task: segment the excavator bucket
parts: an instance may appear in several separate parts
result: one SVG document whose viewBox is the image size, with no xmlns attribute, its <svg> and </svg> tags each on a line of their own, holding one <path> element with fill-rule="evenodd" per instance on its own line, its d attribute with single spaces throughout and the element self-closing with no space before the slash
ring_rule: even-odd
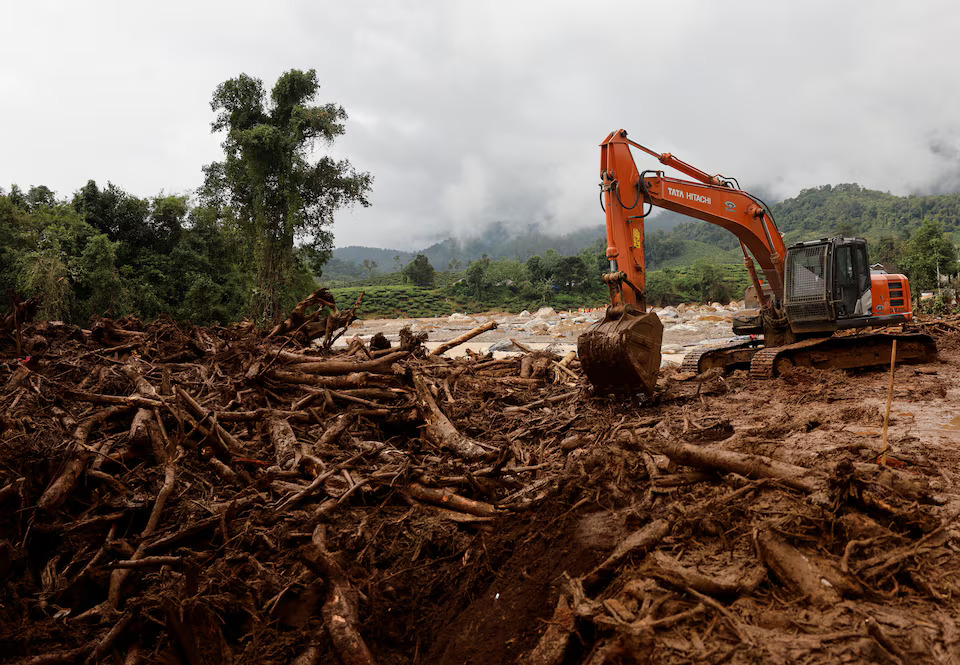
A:
<svg viewBox="0 0 960 665">
<path fill-rule="evenodd" d="M 660 366 L 663 325 L 655 313 L 643 313 L 628 304 L 624 307 L 608 307 L 603 320 L 578 338 L 578 352 L 582 366 L 589 380 L 598 392 L 641 392 L 649 397 L 653 395 Z"/>
</svg>

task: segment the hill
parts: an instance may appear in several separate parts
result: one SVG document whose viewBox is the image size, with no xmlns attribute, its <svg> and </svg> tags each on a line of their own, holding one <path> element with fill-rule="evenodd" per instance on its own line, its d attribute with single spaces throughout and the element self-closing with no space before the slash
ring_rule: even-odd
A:
<svg viewBox="0 0 960 665">
<path fill-rule="evenodd" d="M 960 194 L 921 196 L 899 196 L 866 188 L 851 183 L 804 189 L 795 197 L 773 204 L 771 210 L 787 244 L 809 239 L 837 235 L 865 237 L 873 241 L 870 255 L 883 261 L 888 247 L 904 240 L 927 219 L 938 220 L 948 234 L 960 239 Z M 574 255 L 595 244 L 603 245 L 604 227 L 600 224 L 565 234 L 554 234 L 537 227 L 517 229 L 496 222 L 477 237 L 466 239 L 447 238 L 421 250 L 438 270 L 459 269 L 486 254 L 489 258 L 526 259 L 552 248 L 562 255 Z M 737 238 L 722 228 L 662 210 L 646 223 L 646 244 L 649 269 L 689 266 L 699 259 L 709 259 L 721 263 L 739 263 L 742 259 Z M 418 252 L 353 246 L 335 249 L 324 273 L 330 277 L 362 277 L 364 261 L 375 261 L 380 271 L 389 272 L 409 262 Z"/>
</svg>

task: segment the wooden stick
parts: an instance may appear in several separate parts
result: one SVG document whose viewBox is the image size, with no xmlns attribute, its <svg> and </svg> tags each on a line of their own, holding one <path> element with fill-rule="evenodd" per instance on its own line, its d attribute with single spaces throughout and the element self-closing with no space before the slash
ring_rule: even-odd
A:
<svg viewBox="0 0 960 665">
<path fill-rule="evenodd" d="M 429 353 L 430 356 L 437 356 L 442 354 L 450 349 L 460 345 L 489 330 L 495 329 L 498 324 L 494 321 L 489 321 L 452 340 L 445 342 Z"/>
<path fill-rule="evenodd" d="M 894 385 L 895 368 L 897 345 L 897 339 L 894 337 L 892 345 L 889 387 L 883 426 L 882 439 L 882 445 L 880 457 L 878 461 L 880 465 L 886 466 L 887 462 L 887 453 L 889 448 L 888 435 L 888 429 L 889 417 L 891 409 Z"/>
</svg>

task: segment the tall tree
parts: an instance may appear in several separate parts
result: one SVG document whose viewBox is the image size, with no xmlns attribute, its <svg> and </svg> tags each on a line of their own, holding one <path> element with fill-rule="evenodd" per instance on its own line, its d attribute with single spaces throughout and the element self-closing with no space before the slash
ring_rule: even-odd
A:
<svg viewBox="0 0 960 665">
<path fill-rule="evenodd" d="M 428 287 L 433 285 L 435 276 L 435 269 L 424 254 L 418 254 L 402 271 L 405 278 L 409 279 L 415 286 Z"/>
<path fill-rule="evenodd" d="M 336 104 L 312 105 L 319 89 L 316 72 L 293 69 L 280 76 L 267 99 L 262 80 L 243 74 L 218 85 L 210 105 L 218 115 L 212 125 L 213 132 L 227 132 L 222 144 L 226 159 L 204 167 L 206 177 L 203 196 L 208 203 L 226 207 L 226 213 L 236 220 L 254 254 L 255 283 L 250 313 L 258 320 L 274 320 L 280 318 L 297 297 L 294 289 L 297 266 L 294 249 L 295 240 L 304 240 L 321 252 L 332 247 L 332 235 L 328 229 L 336 209 L 357 203 L 367 207 L 372 175 L 354 170 L 349 161 L 324 156 L 312 163 L 310 153 L 318 141 L 328 145 L 345 132 L 346 111 Z"/>
<path fill-rule="evenodd" d="M 938 220 L 926 220 L 911 238 L 907 246 L 907 250 L 903 256 L 900 265 L 911 281 L 913 294 L 919 296 L 920 289 L 936 289 L 940 284 L 938 276 L 943 277 L 955 274 L 958 270 L 956 249 Z"/>
</svg>

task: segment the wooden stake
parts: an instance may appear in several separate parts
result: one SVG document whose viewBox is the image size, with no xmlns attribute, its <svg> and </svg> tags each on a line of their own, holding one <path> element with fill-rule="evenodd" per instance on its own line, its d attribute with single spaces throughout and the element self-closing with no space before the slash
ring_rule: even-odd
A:
<svg viewBox="0 0 960 665">
<path fill-rule="evenodd" d="M 894 383 L 894 379 L 897 344 L 897 339 L 894 337 L 892 347 L 890 369 L 890 374 L 889 387 L 883 426 L 882 439 L 882 447 L 880 456 L 878 463 L 883 466 L 886 466 L 887 458 L 887 452 L 889 447 L 888 436 L 888 425 L 892 402 Z"/>
</svg>

